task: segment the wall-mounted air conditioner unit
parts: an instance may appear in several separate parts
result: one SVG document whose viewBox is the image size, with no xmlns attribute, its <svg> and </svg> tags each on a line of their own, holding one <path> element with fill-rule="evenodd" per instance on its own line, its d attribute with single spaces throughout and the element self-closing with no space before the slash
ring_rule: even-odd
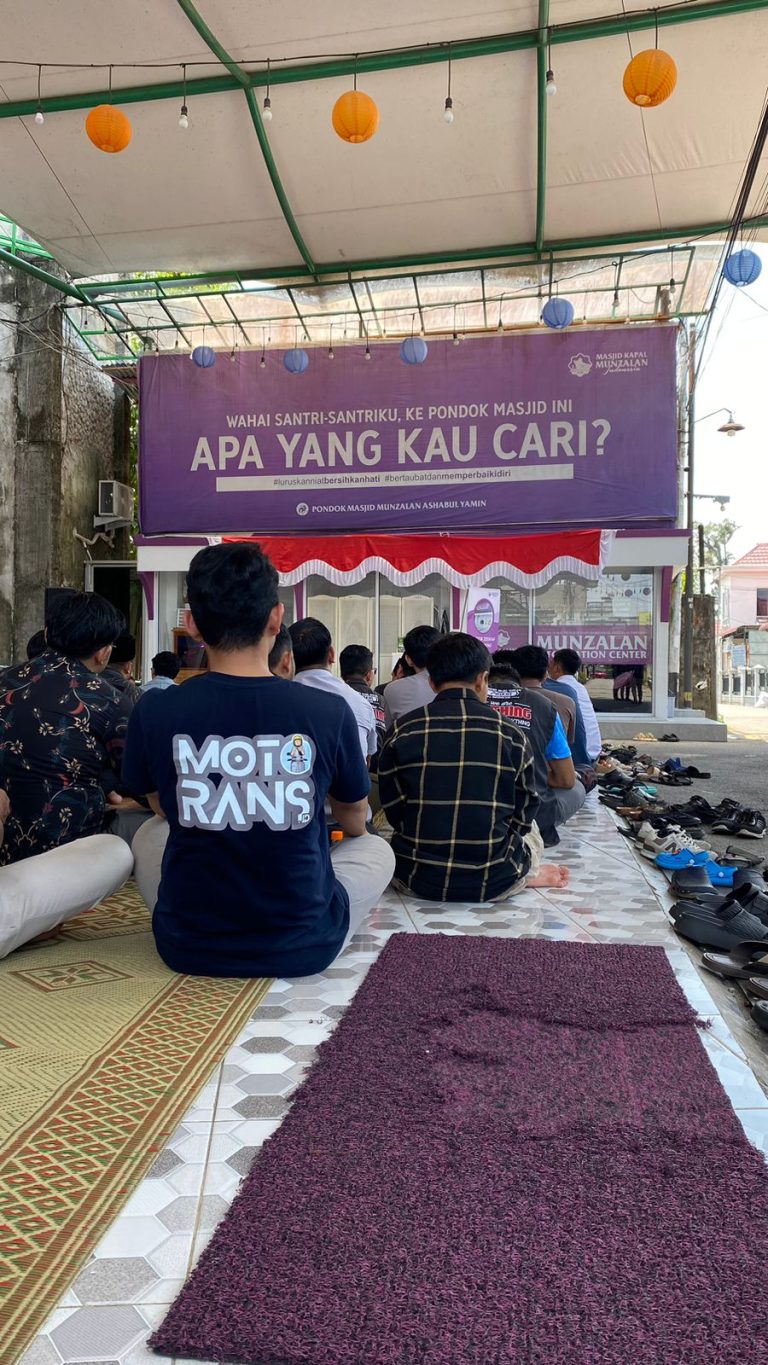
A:
<svg viewBox="0 0 768 1365">
<path fill-rule="evenodd" d="M 115 529 L 131 525 L 133 520 L 134 493 L 131 487 L 114 480 L 100 480 L 98 487 L 98 512 L 94 519 L 94 526 Z"/>
</svg>

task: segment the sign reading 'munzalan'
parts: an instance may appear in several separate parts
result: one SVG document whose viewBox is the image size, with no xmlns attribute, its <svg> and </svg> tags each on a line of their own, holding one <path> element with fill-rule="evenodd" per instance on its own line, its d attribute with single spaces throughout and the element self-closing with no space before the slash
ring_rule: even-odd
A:
<svg viewBox="0 0 768 1365">
<path fill-rule="evenodd" d="M 635 329 L 472 338 L 457 348 L 446 342 L 432 342 L 425 365 L 404 366 L 394 344 L 374 347 L 368 364 L 355 346 L 338 350 L 333 362 L 318 348 L 303 375 L 288 374 L 280 352 L 269 353 L 264 370 L 255 351 L 220 357 L 216 366 L 202 371 L 181 356 L 147 356 L 140 361 L 140 497 L 143 532 L 317 530 L 495 528 L 626 524 L 674 519 L 676 512 L 675 331 L 670 326 Z"/>
</svg>

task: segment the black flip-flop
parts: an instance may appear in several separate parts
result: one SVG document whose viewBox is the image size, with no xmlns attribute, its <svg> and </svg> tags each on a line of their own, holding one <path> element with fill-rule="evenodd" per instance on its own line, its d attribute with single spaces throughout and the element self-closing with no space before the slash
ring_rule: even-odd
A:
<svg viewBox="0 0 768 1365">
<path fill-rule="evenodd" d="M 704 949 L 717 949 L 728 953 L 746 941 L 757 943 L 765 939 L 765 950 L 768 954 L 768 927 L 753 915 L 739 906 L 737 910 L 727 909 L 712 910 L 699 906 L 694 902 L 682 901 L 672 907 L 670 914 L 675 932 Z"/>
<path fill-rule="evenodd" d="M 756 1025 L 762 1029 L 768 1032 L 768 1001 L 757 1000 L 751 1008 L 751 1016 Z"/>
<path fill-rule="evenodd" d="M 750 940 L 734 946 L 727 954 L 704 952 L 701 965 L 706 969 L 726 979 L 747 980 L 758 977 L 768 977 L 768 942 Z"/>
<path fill-rule="evenodd" d="M 674 732 L 670 732 L 665 734 L 660 737 L 661 742 L 679 742 L 679 738 Z"/>
</svg>

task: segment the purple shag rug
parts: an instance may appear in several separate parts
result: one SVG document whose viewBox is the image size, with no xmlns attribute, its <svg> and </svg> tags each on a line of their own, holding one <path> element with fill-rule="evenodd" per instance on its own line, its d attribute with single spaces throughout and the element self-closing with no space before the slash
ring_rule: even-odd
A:
<svg viewBox="0 0 768 1365">
<path fill-rule="evenodd" d="M 768 1249 L 768 1181 L 762 1156 L 748 1143 L 700 1042 L 694 1018 L 661 948 L 590 945 L 494 938 L 394 935 L 299 1092 L 285 1123 L 265 1145 L 227 1216 L 150 1345 L 161 1355 L 259 1365 L 736 1365 L 768 1361 L 764 1252 Z"/>
</svg>

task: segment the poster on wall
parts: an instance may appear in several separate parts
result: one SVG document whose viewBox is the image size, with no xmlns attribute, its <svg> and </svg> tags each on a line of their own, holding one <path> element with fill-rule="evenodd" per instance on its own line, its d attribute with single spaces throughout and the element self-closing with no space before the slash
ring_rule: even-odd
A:
<svg viewBox="0 0 768 1365">
<path fill-rule="evenodd" d="M 501 589 L 468 588 L 466 613 L 467 633 L 482 641 L 492 653 L 499 647 L 499 630 L 501 603 Z"/>
<path fill-rule="evenodd" d="M 147 534 L 198 532 L 353 532 L 361 530 L 532 530 L 561 526 L 609 527 L 675 520 L 677 507 L 676 446 L 676 328 L 663 326 L 466 338 L 458 348 L 443 340 L 431 341 L 425 364 L 404 365 L 396 343 L 373 345 L 369 363 L 358 346 L 339 348 L 331 361 L 323 348 L 309 349 L 309 367 L 299 375 L 286 371 L 282 352 L 268 352 L 262 369 L 258 351 L 219 356 L 213 367 L 201 370 L 185 355 L 146 355 L 139 362 L 140 420 L 139 494 L 141 530 Z"/>
</svg>

